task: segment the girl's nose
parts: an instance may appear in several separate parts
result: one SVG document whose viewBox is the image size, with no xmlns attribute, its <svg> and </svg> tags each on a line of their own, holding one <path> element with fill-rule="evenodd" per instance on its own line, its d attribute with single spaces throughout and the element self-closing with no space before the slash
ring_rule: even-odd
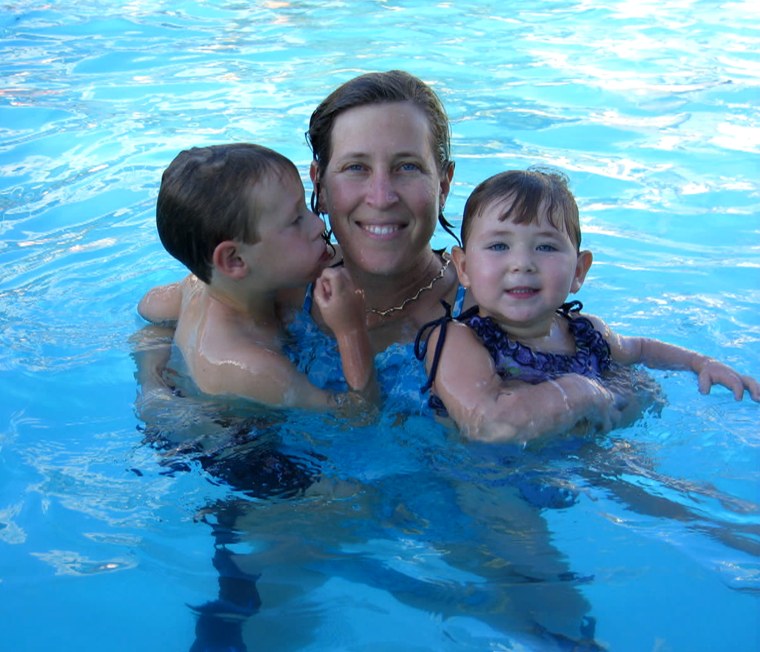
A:
<svg viewBox="0 0 760 652">
<path fill-rule="evenodd" d="M 519 272 L 533 272 L 536 268 L 532 251 L 522 247 L 516 247 L 511 250 L 510 265 L 512 271 Z"/>
</svg>

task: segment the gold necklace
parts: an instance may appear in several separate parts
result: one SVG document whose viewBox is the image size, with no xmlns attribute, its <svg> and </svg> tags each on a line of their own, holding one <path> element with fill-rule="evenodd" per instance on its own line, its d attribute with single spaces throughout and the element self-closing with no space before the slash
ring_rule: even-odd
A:
<svg viewBox="0 0 760 652">
<path fill-rule="evenodd" d="M 414 295 L 403 300 L 400 305 L 383 310 L 372 308 L 367 308 L 365 312 L 375 314 L 381 317 L 385 317 L 395 312 L 401 311 L 409 304 L 417 300 L 425 292 L 431 290 L 436 283 L 443 277 L 450 263 L 450 258 L 444 254 L 443 259 L 443 263 L 440 270 L 430 282 L 430 283 L 418 289 Z"/>
</svg>

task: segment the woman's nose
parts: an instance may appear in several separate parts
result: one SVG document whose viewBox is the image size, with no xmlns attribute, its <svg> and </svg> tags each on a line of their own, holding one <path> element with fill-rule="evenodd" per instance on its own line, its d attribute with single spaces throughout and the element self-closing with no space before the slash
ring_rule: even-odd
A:
<svg viewBox="0 0 760 652">
<path fill-rule="evenodd" d="M 391 175 L 386 172 L 376 171 L 370 176 L 366 200 L 369 205 L 378 208 L 383 208 L 388 206 L 397 201 L 398 197 L 393 185 L 393 181 Z"/>
</svg>

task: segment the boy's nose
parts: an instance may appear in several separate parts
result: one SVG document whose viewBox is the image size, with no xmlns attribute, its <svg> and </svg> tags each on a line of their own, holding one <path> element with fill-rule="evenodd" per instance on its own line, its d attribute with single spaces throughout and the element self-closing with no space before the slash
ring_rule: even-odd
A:
<svg viewBox="0 0 760 652">
<path fill-rule="evenodd" d="M 325 224 L 323 220 L 313 212 L 309 211 L 310 219 L 311 234 L 314 239 L 320 237 L 325 230 Z"/>
</svg>

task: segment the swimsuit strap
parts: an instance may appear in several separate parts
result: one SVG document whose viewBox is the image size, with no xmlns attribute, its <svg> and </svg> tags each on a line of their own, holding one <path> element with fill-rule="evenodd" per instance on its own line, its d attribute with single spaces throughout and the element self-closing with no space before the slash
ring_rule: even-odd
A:
<svg viewBox="0 0 760 652">
<path fill-rule="evenodd" d="M 445 314 L 441 317 L 424 324 L 419 330 L 415 339 L 414 348 L 415 357 L 419 360 L 424 360 L 427 354 L 429 338 L 432 333 L 436 328 L 440 327 L 440 331 L 438 337 L 429 375 L 427 381 L 421 389 L 422 394 L 426 392 L 431 388 L 436 375 L 439 362 L 446 336 L 448 324 L 453 321 L 463 321 L 477 313 L 478 307 L 474 306 L 465 312 L 456 316 L 452 316 L 452 310 L 450 305 L 445 301 L 441 299 L 441 305 L 443 306 Z"/>
<path fill-rule="evenodd" d="M 572 300 L 574 301 L 567 302 L 561 305 L 556 311 L 565 317 L 570 318 L 570 313 L 580 313 L 583 308 L 583 303 L 577 300 Z"/>
</svg>

